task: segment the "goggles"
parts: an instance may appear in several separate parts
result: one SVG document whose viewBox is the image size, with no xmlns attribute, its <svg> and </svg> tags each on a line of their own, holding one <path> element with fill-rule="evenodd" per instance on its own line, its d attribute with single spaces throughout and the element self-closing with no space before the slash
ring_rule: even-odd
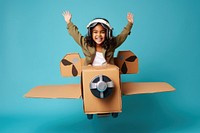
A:
<svg viewBox="0 0 200 133">
<path fill-rule="evenodd" d="M 97 25 L 99 23 L 106 25 L 111 31 L 113 29 L 108 22 L 102 19 L 96 19 L 92 21 L 87 25 L 87 29 L 91 27 L 93 27 Z"/>
</svg>

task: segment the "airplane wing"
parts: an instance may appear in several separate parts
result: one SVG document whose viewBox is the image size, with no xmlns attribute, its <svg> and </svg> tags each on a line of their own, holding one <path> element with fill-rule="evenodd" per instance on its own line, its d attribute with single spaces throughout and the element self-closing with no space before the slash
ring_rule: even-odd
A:
<svg viewBox="0 0 200 133">
<path fill-rule="evenodd" d="M 81 85 L 79 84 L 72 84 L 68 85 L 60 85 L 44 86 L 39 86 L 32 89 L 26 94 L 25 93 L 25 97 L 30 98 L 77 98 L 75 99 L 81 98 Z"/>
<path fill-rule="evenodd" d="M 165 82 L 133 82 L 135 83 L 131 82 L 124 82 L 123 84 L 122 82 L 121 88 L 122 94 L 125 95 L 139 94 L 152 93 L 162 92 L 173 91 L 175 90 L 171 85 Z"/>
</svg>

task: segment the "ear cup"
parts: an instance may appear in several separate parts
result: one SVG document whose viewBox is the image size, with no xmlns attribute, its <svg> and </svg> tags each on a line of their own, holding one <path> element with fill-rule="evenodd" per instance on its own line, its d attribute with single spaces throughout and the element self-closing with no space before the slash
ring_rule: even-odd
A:
<svg viewBox="0 0 200 133">
<path fill-rule="evenodd" d="M 109 30 L 108 33 L 108 37 L 111 41 L 112 37 L 112 30 Z"/>
<path fill-rule="evenodd" d="M 88 28 L 88 31 L 87 36 L 91 36 L 91 28 Z"/>
</svg>

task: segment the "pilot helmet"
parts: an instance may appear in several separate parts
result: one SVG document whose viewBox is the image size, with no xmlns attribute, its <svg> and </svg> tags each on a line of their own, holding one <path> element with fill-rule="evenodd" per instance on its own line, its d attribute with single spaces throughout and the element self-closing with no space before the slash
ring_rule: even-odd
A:
<svg viewBox="0 0 200 133">
<path fill-rule="evenodd" d="M 97 24 L 101 24 L 106 30 L 106 36 L 108 39 L 112 39 L 112 32 L 113 28 L 110 26 L 109 21 L 103 18 L 97 18 L 93 20 L 87 25 L 88 32 L 88 36 L 91 36 L 91 29 L 97 25 Z"/>
</svg>

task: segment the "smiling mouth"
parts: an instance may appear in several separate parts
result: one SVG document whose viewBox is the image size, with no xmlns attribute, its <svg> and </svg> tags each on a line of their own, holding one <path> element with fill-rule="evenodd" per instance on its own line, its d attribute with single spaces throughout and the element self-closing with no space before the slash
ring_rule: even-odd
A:
<svg viewBox="0 0 200 133">
<path fill-rule="evenodd" d="M 95 40 L 99 42 L 103 40 L 102 38 L 96 38 Z"/>
<path fill-rule="evenodd" d="M 95 38 L 95 42 L 98 43 L 102 43 L 103 42 L 103 38 Z"/>
</svg>

